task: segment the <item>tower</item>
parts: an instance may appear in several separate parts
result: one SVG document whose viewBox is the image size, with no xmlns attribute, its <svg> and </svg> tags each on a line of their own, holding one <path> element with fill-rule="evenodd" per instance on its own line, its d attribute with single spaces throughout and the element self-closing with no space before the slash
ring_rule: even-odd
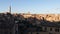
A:
<svg viewBox="0 0 60 34">
<path fill-rule="evenodd" d="M 11 6 L 9 6 L 9 13 L 11 13 Z"/>
</svg>

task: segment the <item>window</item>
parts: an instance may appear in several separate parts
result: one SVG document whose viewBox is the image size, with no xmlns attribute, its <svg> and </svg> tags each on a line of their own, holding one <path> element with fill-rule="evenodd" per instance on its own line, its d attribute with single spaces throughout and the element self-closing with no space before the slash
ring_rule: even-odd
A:
<svg viewBox="0 0 60 34">
<path fill-rule="evenodd" d="M 59 32 L 59 28 L 57 28 L 56 27 L 55 32 Z"/>
<path fill-rule="evenodd" d="M 45 27 L 45 31 L 47 31 L 47 27 Z"/>
<path fill-rule="evenodd" d="M 37 27 L 36 29 L 37 33 L 38 31 L 42 31 L 42 27 Z"/>
<path fill-rule="evenodd" d="M 52 28 L 50 28 L 50 31 L 52 31 Z"/>
</svg>

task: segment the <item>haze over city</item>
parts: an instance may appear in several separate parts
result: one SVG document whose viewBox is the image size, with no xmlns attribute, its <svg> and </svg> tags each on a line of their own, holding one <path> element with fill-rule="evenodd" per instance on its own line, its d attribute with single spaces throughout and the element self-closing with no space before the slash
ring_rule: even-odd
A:
<svg viewBox="0 0 60 34">
<path fill-rule="evenodd" d="M 58 14 L 60 13 L 60 0 L 0 0 L 0 12 L 7 12 L 10 5 L 11 5 L 12 11 L 12 13 L 25 13 L 29 12 L 31 13 L 42 14 L 40 13 L 44 14 L 49 13 L 47 14 L 51 13 Z"/>
</svg>

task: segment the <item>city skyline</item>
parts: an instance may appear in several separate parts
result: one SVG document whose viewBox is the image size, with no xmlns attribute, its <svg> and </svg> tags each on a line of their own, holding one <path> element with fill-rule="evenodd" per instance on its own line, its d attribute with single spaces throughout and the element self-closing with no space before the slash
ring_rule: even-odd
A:
<svg viewBox="0 0 60 34">
<path fill-rule="evenodd" d="M 60 0 L 0 0 L 0 12 L 7 12 L 10 5 L 11 5 L 12 10 L 11 8 L 12 12 L 13 13 L 27 13 L 27 12 L 39 14 L 42 13 L 42 14 L 49 13 L 47 14 L 52 13 L 58 14 L 59 12 L 60 14 L 60 3 L 59 5 L 60 1 L 59 3 Z"/>
</svg>

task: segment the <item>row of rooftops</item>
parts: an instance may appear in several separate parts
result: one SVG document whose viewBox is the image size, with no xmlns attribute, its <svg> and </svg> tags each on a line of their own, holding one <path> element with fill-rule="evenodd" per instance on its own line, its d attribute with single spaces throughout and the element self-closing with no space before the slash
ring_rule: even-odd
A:
<svg viewBox="0 0 60 34">
<path fill-rule="evenodd" d="M 60 21 L 57 21 L 56 22 L 54 21 L 54 22 L 50 22 L 51 21 L 43 20 L 41 21 L 40 20 L 36 18 L 36 21 L 38 21 L 37 23 L 39 22 L 40 24 L 39 25 L 42 25 L 42 26 L 51 26 L 52 27 L 53 26 L 53 27 L 56 27 L 57 26 L 57 27 L 60 27 Z M 19 15 L 19 16 L 16 16 L 16 17 L 19 17 L 18 20 L 20 18 L 26 19 L 24 18 L 24 15 L 20 15 L 20 14 L 10 14 L 10 13 L 5 14 L 5 15 L 7 15 L 7 17 L 6 18 L 7 18 L 7 20 L 5 19 L 5 17 L 3 17 L 4 18 L 3 20 L 5 19 L 5 22 L 9 21 L 10 19 L 12 19 L 11 21 L 12 23 L 11 24 L 14 23 L 12 22 L 13 19 L 17 19 L 14 17 L 14 15 Z M 0 13 L 0 17 L 1 19 L 0 20 L 2 20 L 1 16 L 4 16 L 4 13 Z M 9 18 L 9 20 L 8 19 L 7 17 L 11 17 L 11 18 Z M 32 19 L 35 20 L 35 19 L 34 19 L 31 17 Z M 29 21 L 30 19 L 27 18 Z M 8 16 L 7 14 L 9 14 Z M 9 15 L 11 15 L 11 16 L 9 16 Z M 0 21 L 1 24 L 1 21 Z M 38 23 L 37 26 L 38 26 Z M 44 18 L 44 19 L 46 19 Z M 31 21 L 32 22 L 32 20 Z M 36 15 L 35 16 L 36 16 Z M 13 17 L 12 16 L 13 16 Z M 22 16 L 22 17 L 21 17 Z M 38 16 L 37 17 L 38 17 Z M 42 18 L 43 19 L 43 18 Z M 21 19 L 20 19 L 21 20 Z M 39 20 L 39 21 L 38 20 Z"/>
<path fill-rule="evenodd" d="M 35 17 L 38 19 L 42 19 L 42 17 L 47 20 L 52 21 L 60 21 L 60 14 L 31 14 L 19 13 L 21 14 L 13 13 L 15 14 L 10 14 L 15 16 L 19 15 L 25 17 L 23 18 Z M 0 15 L 7 14 L 9 12 L 5 13 L 0 13 Z"/>
</svg>

